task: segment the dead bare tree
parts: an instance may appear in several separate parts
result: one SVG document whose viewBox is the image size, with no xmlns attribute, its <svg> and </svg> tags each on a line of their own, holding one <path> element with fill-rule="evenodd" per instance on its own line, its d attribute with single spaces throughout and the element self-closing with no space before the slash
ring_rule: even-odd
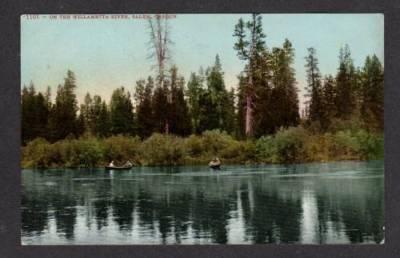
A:
<svg viewBox="0 0 400 258">
<path fill-rule="evenodd" d="M 168 18 L 164 15 L 153 15 L 155 16 L 148 20 L 149 24 L 150 38 L 150 54 L 149 58 L 155 59 L 157 68 L 157 86 L 162 88 L 166 87 L 165 83 L 166 75 L 166 68 L 167 62 L 170 58 L 170 51 L 169 47 L 172 43 L 169 37 L 169 33 Z M 166 119 L 165 124 L 165 133 L 168 134 L 169 132 L 169 126 L 168 119 Z M 167 102 L 170 103 L 171 101 L 171 97 L 168 89 L 166 89 L 167 97 Z"/>
</svg>

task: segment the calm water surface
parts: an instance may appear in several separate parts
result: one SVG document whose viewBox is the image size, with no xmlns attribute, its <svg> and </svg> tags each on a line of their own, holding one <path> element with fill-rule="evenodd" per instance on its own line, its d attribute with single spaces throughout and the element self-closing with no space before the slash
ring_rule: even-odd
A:
<svg viewBox="0 0 400 258">
<path fill-rule="evenodd" d="M 56 170 L 22 170 L 22 243 L 27 245 L 70 244 L 215 244 L 293 243 L 379 243 L 383 237 L 382 227 L 384 222 L 384 187 L 383 162 L 334 162 L 284 166 L 224 166 L 220 172 L 214 172 L 205 167 L 135 168 L 130 171 L 106 171 L 102 169 Z"/>
</svg>

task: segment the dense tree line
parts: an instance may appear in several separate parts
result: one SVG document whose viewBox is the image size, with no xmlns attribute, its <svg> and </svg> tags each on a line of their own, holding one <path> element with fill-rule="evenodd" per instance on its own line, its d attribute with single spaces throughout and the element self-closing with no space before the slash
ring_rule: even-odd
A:
<svg viewBox="0 0 400 258">
<path fill-rule="evenodd" d="M 313 48 L 308 48 L 309 54 L 306 58 L 306 62 L 308 99 L 305 117 L 307 124 L 315 127 L 320 130 L 325 131 L 331 129 L 338 121 L 352 123 L 358 123 L 360 127 L 375 131 L 383 131 L 383 109 L 384 101 L 383 97 L 384 75 L 383 67 L 376 55 L 366 57 L 364 67 L 360 68 L 355 68 L 351 57 L 350 48 L 347 45 L 340 49 L 339 60 L 339 67 L 335 78 L 331 75 L 326 75 L 323 80 L 319 71 L 316 50 Z"/>
<path fill-rule="evenodd" d="M 35 138 L 40 137 L 53 142 L 69 137 L 76 138 L 84 134 L 100 137 L 107 137 L 111 135 L 139 136 L 144 139 L 155 133 L 167 133 L 182 136 L 201 133 L 207 130 L 218 129 L 233 133 L 235 125 L 235 94 L 233 90 L 228 92 L 225 87 L 222 68 L 218 54 L 215 59 L 215 63 L 200 75 L 192 74 L 190 79 L 186 86 L 184 78 L 180 75 L 176 66 L 172 67 L 165 76 L 162 84 L 155 84 L 154 79 L 150 76 L 145 80 L 137 80 L 133 96 L 123 87 L 115 89 L 108 104 L 100 96 L 87 93 L 79 109 L 75 93 L 76 85 L 75 73 L 68 71 L 64 84 L 58 87 L 54 103 L 50 99 L 50 89 L 45 94 L 37 93 L 32 82 L 28 88 L 24 86 L 22 92 L 22 139 L 24 144 Z"/>
<path fill-rule="evenodd" d="M 48 123 L 50 107 L 51 107 L 50 96 L 48 95 L 44 96 L 41 92 L 37 93 L 34 86 L 32 82 L 29 87 L 23 87 L 21 99 L 22 103 L 22 111 L 21 109 L 22 117 L 21 125 L 22 137 L 23 141 L 26 142 L 31 140 L 37 137 L 46 137 L 48 130 Z M 50 92 L 48 89 L 48 93 Z"/>
<path fill-rule="evenodd" d="M 237 40 L 234 46 L 238 56 L 244 63 L 243 71 L 238 75 L 238 85 L 228 90 L 225 84 L 222 63 L 218 54 L 210 67 L 192 73 L 187 82 L 174 65 L 167 69 L 168 36 L 166 24 L 155 21 L 150 24 L 152 39 L 158 70 L 154 77 L 138 80 L 132 93 L 122 86 L 114 90 L 108 102 L 97 95 L 87 94 L 79 107 L 75 92 L 77 85 L 75 75 L 72 71 L 68 71 L 63 84 L 58 86 L 54 100 L 52 102 L 50 88 L 44 93 L 36 91 L 32 81 L 28 87 L 24 86 L 21 93 L 22 107 L 22 140 L 24 144 L 38 137 L 54 142 L 69 137 L 76 138 L 84 134 L 100 137 L 116 135 L 138 136 L 145 139 L 155 133 L 172 134 L 182 136 L 201 133 L 208 130 L 218 129 L 238 138 L 258 138 L 262 136 L 275 133 L 281 129 L 301 125 L 320 131 L 325 132 L 341 125 L 346 126 L 356 123 L 358 127 L 381 132 L 383 128 L 383 67 L 380 61 L 375 55 L 367 57 L 363 68 L 355 68 L 348 45 L 341 49 L 339 56 L 339 66 L 336 75 L 321 75 L 318 65 L 317 51 L 311 47 L 306 57 L 307 89 L 305 108 L 300 116 L 297 84 L 293 67 L 295 52 L 291 42 L 287 38 L 280 47 L 267 48 L 266 36 L 263 32 L 261 15 L 254 14 L 249 21 L 239 20 L 234 29 L 233 35 Z"/>
<path fill-rule="evenodd" d="M 233 87 L 229 92 L 225 86 L 221 62 L 217 54 L 214 64 L 205 70 L 201 69 L 198 73 L 192 73 L 187 84 L 174 65 L 171 69 L 162 86 L 156 86 L 154 79 L 150 76 L 145 80 L 137 81 L 133 97 L 123 86 L 113 91 L 109 104 L 99 96 L 87 93 L 79 109 L 75 93 L 76 85 L 75 73 L 68 71 L 63 85 L 58 86 L 54 102 L 51 101 L 50 87 L 45 93 L 37 92 L 33 83 L 22 89 L 22 139 L 24 144 L 38 137 L 44 138 L 52 142 L 69 137 L 78 137 L 84 133 L 100 137 L 122 134 L 127 135 L 137 135 L 144 139 L 156 132 L 165 133 L 165 125 L 168 120 L 168 133 L 183 136 L 202 133 L 207 130 L 219 129 L 239 138 L 246 137 L 246 119 L 248 75 L 245 71 L 238 76 L 239 82 L 236 93 Z M 338 72 L 335 77 L 331 75 L 322 76 L 319 71 L 316 50 L 310 47 L 306 60 L 307 82 L 306 108 L 303 117 L 306 126 L 322 131 L 330 130 L 341 121 L 359 123 L 359 127 L 377 131 L 383 131 L 383 66 L 375 55 L 366 57 L 365 66 L 360 69 L 354 68 L 348 48 L 341 50 Z M 290 42 L 286 40 L 281 48 L 273 48 L 271 53 L 264 52 L 258 59 L 258 72 L 253 75 L 254 91 L 252 109 L 253 122 L 252 124 L 253 136 L 257 137 L 275 133 L 278 129 L 298 125 L 300 121 L 296 83 L 292 66 L 294 53 Z"/>
</svg>

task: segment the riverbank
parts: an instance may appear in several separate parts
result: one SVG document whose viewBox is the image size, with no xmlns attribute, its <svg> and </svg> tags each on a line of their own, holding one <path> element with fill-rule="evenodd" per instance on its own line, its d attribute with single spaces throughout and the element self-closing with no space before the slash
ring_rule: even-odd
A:
<svg viewBox="0 0 400 258">
<path fill-rule="evenodd" d="M 89 136 L 85 136 L 78 139 L 65 139 L 52 144 L 41 138 L 35 139 L 22 148 L 22 160 L 21 164 L 23 168 L 51 168 L 74 167 L 101 167 L 113 160 L 118 164 L 129 160 L 139 166 L 190 165 L 207 164 L 212 157 L 218 156 L 224 164 L 254 164 L 297 163 L 323 161 L 383 159 L 383 133 L 370 133 L 363 129 L 341 130 L 334 132 L 315 134 L 301 127 L 296 127 L 278 131 L 275 135 L 262 137 L 258 139 L 246 140 L 238 140 L 227 134 L 216 130 L 205 132 L 201 135 L 194 135 L 184 138 L 171 135 L 154 134 L 145 140 L 141 140 L 137 137 L 121 136 L 113 136 L 106 138 L 97 138 Z"/>
</svg>

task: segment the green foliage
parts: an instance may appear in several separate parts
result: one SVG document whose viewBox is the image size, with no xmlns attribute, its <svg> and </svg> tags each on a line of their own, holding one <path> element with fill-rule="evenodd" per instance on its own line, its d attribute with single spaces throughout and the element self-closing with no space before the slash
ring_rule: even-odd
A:
<svg viewBox="0 0 400 258">
<path fill-rule="evenodd" d="M 94 97 L 95 101 L 94 111 L 95 117 L 95 121 L 94 126 L 95 130 L 94 130 L 96 135 L 100 137 L 105 137 L 110 135 L 111 122 L 110 119 L 110 114 L 108 110 L 106 102 L 103 100 L 100 105 L 99 103 L 101 99 L 102 98 L 96 96 Z"/>
<path fill-rule="evenodd" d="M 384 155 L 384 138 L 383 134 L 368 133 L 366 130 L 360 130 L 356 135 L 356 137 L 360 144 L 360 148 L 359 150 L 361 158 L 367 160 L 378 160 L 383 159 Z"/>
<path fill-rule="evenodd" d="M 30 142 L 26 146 L 22 148 L 22 167 L 35 167 L 39 168 L 46 167 L 50 167 L 52 162 L 51 163 L 52 155 L 50 155 L 51 151 L 51 145 L 45 139 L 41 138 L 36 138 L 36 139 Z"/>
<path fill-rule="evenodd" d="M 137 81 L 136 86 L 135 98 L 136 104 L 136 110 L 138 129 L 138 133 L 140 137 L 144 138 L 150 136 L 154 129 L 154 122 L 152 106 L 152 96 L 153 92 L 154 84 L 152 77 L 148 77 L 147 83 L 143 80 Z"/>
<path fill-rule="evenodd" d="M 315 49 L 309 47 L 309 54 L 306 58 L 306 62 L 308 85 L 308 91 L 305 111 L 304 116 L 307 120 L 308 129 L 316 133 L 333 132 L 348 130 L 354 131 L 363 128 L 377 133 L 383 131 L 383 94 L 384 74 L 382 65 L 376 56 L 367 56 L 363 69 L 354 67 L 349 48 L 347 44 L 345 47 L 340 49 L 339 62 L 339 66 L 335 80 L 331 75 L 325 76 L 323 85 L 321 85 L 319 71 L 317 66 L 318 62 L 315 55 Z"/>
<path fill-rule="evenodd" d="M 248 80 L 245 75 L 242 73 L 238 76 L 239 83 L 238 84 L 237 102 L 238 100 L 237 106 L 236 121 L 235 125 L 236 129 L 236 133 L 235 134 L 237 138 L 242 139 L 245 137 L 245 118 L 246 112 L 245 108 L 246 102 L 246 95 L 245 93 L 247 81 Z M 267 112 L 264 112 L 265 117 L 261 118 L 262 117 L 257 117 L 256 121 L 257 121 L 261 122 L 259 128 L 265 128 L 266 128 L 268 123 L 266 121 L 269 117 Z M 267 100 L 267 97 L 269 93 L 266 89 L 261 93 L 259 93 L 261 99 Z M 267 106 L 265 105 L 259 105 L 258 107 L 263 106 Z M 261 131 L 260 135 L 264 134 Z M 264 122 L 264 124 L 261 123 Z"/>
<path fill-rule="evenodd" d="M 99 137 L 122 134 L 131 136 L 138 135 L 144 140 L 155 132 L 186 136 L 193 132 L 198 135 L 205 131 L 217 129 L 225 131 L 239 139 L 243 139 L 246 135 L 247 110 L 251 108 L 252 118 L 252 135 L 257 138 L 274 133 L 281 128 L 299 125 L 298 99 L 293 64 L 294 50 L 289 40 L 285 40 L 283 46 L 272 48 L 271 52 L 264 49 L 251 58 L 252 73 L 248 64 L 238 78 L 239 82 L 237 92 L 233 87 L 229 93 L 225 88 L 222 67 L 218 54 L 213 66 L 207 69 L 207 73 L 192 74 L 186 91 L 184 78 L 178 74 L 176 66 L 171 68 L 169 77 L 153 90 L 154 84 L 152 77 L 137 82 L 135 97 L 135 114 L 129 93 L 122 87 L 114 91 L 109 105 L 97 95 L 92 96 L 88 93 L 78 112 L 75 93 L 76 83 L 74 72 L 68 71 L 64 84 L 59 86 L 54 105 L 50 100 L 50 91 L 36 93 L 32 82 L 29 88 L 24 86 L 22 90 L 22 139 L 23 145 L 36 138 L 40 137 L 52 142 L 64 139 L 69 135 L 77 138 L 83 135 L 91 135 Z M 307 121 L 302 123 L 311 133 L 318 134 L 329 132 L 333 133 L 348 129 L 353 131 L 361 128 L 378 133 L 383 131 L 383 67 L 376 56 L 367 57 L 363 69 L 353 67 L 349 49 L 341 50 L 339 70 L 336 79 L 329 75 L 321 82 L 314 49 L 310 48 L 307 63 L 310 94 L 311 99 L 303 114 Z M 343 110 L 337 107 L 347 105 L 341 98 L 348 99 L 350 105 Z M 205 81 L 208 87 L 202 87 Z M 246 28 L 252 23 L 245 23 Z"/>
<path fill-rule="evenodd" d="M 278 163 L 279 156 L 278 158 L 274 137 L 272 136 L 263 136 L 258 139 L 256 143 L 256 152 L 257 157 L 261 162 L 266 163 Z"/>
<path fill-rule="evenodd" d="M 128 160 L 135 161 L 139 160 L 138 154 L 138 150 L 140 142 L 138 138 L 118 136 L 113 136 L 104 140 L 91 137 L 87 138 L 73 139 L 66 139 L 50 144 L 46 140 L 39 138 L 32 141 L 25 147 L 23 149 L 22 165 L 25 167 L 95 167 L 102 166 L 109 163 L 112 159 L 117 162 L 124 162 Z"/>
<path fill-rule="evenodd" d="M 204 149 L 205 149 L 203 141 L 201 137 L 196 135 L 190 135 L 189 137 L 185 139 L 185 148 L 187 152 L 187 155 L 193 158 L 197 158 L 201 157 L 204 153 Z"/>
<path fill-rule="evenodd" d="M 69 138 L 51 144 L 42 138 L 38 138 L 28 143 L 22 150 L 22 167 L 96 167 L 103 166 L 113 160 L 119 165 L 129 160 L 138 165 L 161 165 L 206 164 L 214 157 L 219 157 L 224 164 L 267 163 L 294 163 L 318 161 L 345 160 L 369 160 L 382 159 L 384 151 L 383 144 L 383 134 L 369 132 L 363 129 L 342 130 L 320 134 L 315 134 L 301 127 L 291 127 L 287 129 L 281 129 L 274 135 L 263 136 L 256 140 L 248 140 L 240 141 L 235 139 L 230 135 L 218 130 L 206 131 L 201 135 L 192 135 L 186 138 L 156 133 L 142 141 L 137 137 L 132 137 L 119 135 L 103 139 L 91 137 L 82 137 L 78 139 Z"/>
<path fill-rule="evenodd" d="M 212 155 L 217 155 L 222 151 L 228 147 L 230 143 L 234 141 L 232 137 L 228 135 L 224 132 L 220 132 L 219 130 L 213 130 L 211 131 L 206 131 L 202 134 L 202 138 L 204 147 L 204 150 Z"/>
<path fill-rule="evenodd" d="M 37 137 L 45 138 L 47 134 L 47 124 L 51 107 L 51 103 L 49 101 L 49 90 L 44 96 L 41 92 L 37 93 L 34 86 L 31 81 L 29 88 L 23 87 L 21 99 L 22 122 L 21 124 L 22 138 L 22 142 L 25 143 Z"/>
<path fill-rule="evenodd" d="M 319 122 L 321 126 L 321 129 L 324 130 L 328 129 L 332 124 L 334 124 L 333 120 L 336 113 L 335 99 L 336 95 L 336 90 L 334 78 L 330 75 L 324 77 L 324 83 L 322 88 L 321 101 L 322 105 L 321 107 L 322 109 L 320 113 L 321 114 Z"/>
<path fill-rule="evenodd" d="M 200 106 L 200 94 L 201 96 L 203 90 L 202 86 L 203 80 L 201 75 L 197 75 L 196 73 L 192 73 L 190 77 L 190 79 L 187 85 L 187 89 L 188 103 L 192 126 L 192 132 L 198 134 L 196 133 L 200 133 L 199 129 L 200 111 L 201 113 Z"/>
<path fill-rule="evenodd" d="M 188 85 L 189 90 L 188 92 L 191 115 L 195 116 L 191 119 L 194 127 L 194 133 L 199 134 L 207 130 L 218 129 L 233 133 L 235 129 L 235 98 L 234 91 L 229 92 L 226 90 L 221 63 L 218 55 L 216 55 L 215 62 L 213 66 L 207 69 L 206 74 L 207 88 L 203 90 L 202 85 L 203 80 L 201 76 L 197 76 L 196 74 L 192 74 L 191 79 Z"/>
<path fill-rule="evenodd" d="M 102 145 L 99 141 L 94 138 L 90 138 L 86 139 L 82 139 L 69 141 L 62 143 L 67 150 L 68 154 L 64 153 L 65 162 L 67 167 L 96 167 L 100 165 L 100 161 L 102 161 L 104 156 L 104 150 Z"/>
<path fill-rule="evenodd" d="M 351 115 L 355 106 L 355 93 L 356 87 L 354 78 L 355 70 L 351 56 L 350 50 L 348 45 L 344 45 L 346 46 L 340 50 L 339 63 L 339 69 L 336 78 L 336 109 L 337 111 L 336 116 L 342 119 L 348 119 Z"/>
<path fill-rule="evenodd" d="M 272 77 L 271 82 L 273 86 L 268 107 L 267 109 L 273 110 L 274 114 L 270 115 L 273 125 L 273 129 L 272 133 L 274 133 L 281 127 L 287 128 L 291 126 L 297 126 L 299 122 L 299 107 L 296 83 L 295 76 L 295 72 L 293 67 L 294 59 L 294 50 L 290 41 L 286 39 L 281 48 L 274 48 L 272 54 Z"/>
<path fill-rule="evenodd" d="M 301 162 L 307 160 L 306 150 L 305 145 L 308 137 L 308 133 L 303 128 L 299 127 L 296 128 L 292 127 L 293 128 L 283 129 L 279 130 L 274 137 L 269 136 L 265 137 L 261 137 L 257 142 L 256 146 L 257 152 L 258 157 L 265 162 L 280 163 L 296 163 Z"/>
<path fill-rule="evenodd" d="M 364 128 L 364 124 L 361 118 L 357 116 L 353 116 L 352 118 L 344 120 L 344 119 L 331 118 L 331 123 L 329 127 L 328 126 L 327 131 L 332 132 L 342 131 L 346 130 L 355 131 L 359 130 L 360 128 Z"/>
<path fill-rule="evenodd" d="M 294 163 L 316 161 L 343 160 L 370 160 L 383 158 L 383 136 L 380 134 L 370 133 L 363 129 L 347 130 L 341 130 L 334 133 L 314 134 L 301 127 L 279 130 L 275 136 L 265 136 L 258 139 L 256 143 L 256 149 L 257 157 L 261 162 L 272 163 Z"/>
<path fill-rule="evenodd" d="M 226 92 L 223 97 L 222 104 L 222 108 L 223 112 L 222 117 L 223 125 L 222 129 L 233 135 L 235 133 L 235 129 L 236 123 L 235 119 L 236 113 L 235 115 L 236 110 L 235 103 L 235 89 L 231 88 L 230 92 Z"/>
<path fill-rule="evenodd" d="M 126 91 L 124 87 L 120 87 L 113 92 L 110 103 L 111 132 L 115 135 L 119 134 L 130 135 L 134 134 L 133 127 L 134 129 L 134 120 L 133 105 L 131 99 L 130 92 Z"/>
<path fill-rule="evenodd" d="M 104 150 L 104 160 L 107 164 L 113 160 L 118 163 L 119 162 L 125 162 L 128 160 L 138 163 L 140 159 L 140 139 L 137 137 L 132 137 L 119 135 L 117 136 L 112 136 L 103 140 Z"/>
<path fill-rule="evenodd" d="M 361 74 L 361 87 L 360 92 L 361 100 L 361 113 L 363 117 L 365 122 L 369 128 L 380 131 L 383 130 L 383 120 L 384 100 L 383 96 L 384 80 L 384 74 L 383 67 L 381 63 L 377 57 L 374 55 L 371 57 L 367 56 L 363 70 Z"/>
<path fill-rule="evenodd" d="M 80 115 L 79 117 L 83 124 L 84 129 L 83 131 L 88 134 L 100 137 L 104 137 L 108 135 L 110 131 L 110 115 L 107 109 L 107 104 L 102 100 L 100 96 L 94 95 L 92 99 L 88 92 L 85 97 L 84 102 L 80 108 Z"/>
<path fill-rule="evenodd" d="M 141 153 L 143 154 L 144 164 L 159 165 L 175 165 L 182 164 L 182 160 L 185 154 L 184 151 L 183 139 L 176 136 L 158 134 L 156 133 L 144 141 L 141 147 Z"/>
<path fill-rule="evenodd" d="M 185 147 L 186 155 L 185 159 L 188 163 L 197 164 L 206 164 L 212 157 L 218 157 L 225 163 L 240 163 L 255 162 L 255 147 L 252 141 L 240 141 L 236 140 L 230 135 L 225 132 L 222 132 L 218 130 L 213 130 L 211 131 L 206 131 L 200 136 L 191 135 L 191 136 L 185 139 Z"/>
<path fill-rule="evenodd" d="M 307 115 L 310 122 L 314 122 L 317 121 L 321 123 L 324 119 L 324 115 L 323 90 L 321 82 L 321 77 L 318 66 L 318 60 L 316 56 L 316 50 L 313 48 L 308 48 L 308 56 L 304 59 L 306 59 L 306 66 L 305 64 L 307 75 L 307 94 L 310 98 L 308 102 L 308 113 Z"/>
<path fill-rule="evenodd" d="M 104 156 L 104 152 L 103 147 L 99 141 L 94 138 L 74 140 L 65 140 L 59 141 L 53 144 L 48 143 L 47 141 L 41 138 L 37 138 L 26 146 L 23 150 L 23 159 L 22 166 L 27 167 L 95 167 L 99 165 Z"/>
<path fill-rule="evenodd" d="M 68 70 L 67 75 L 62 86 L 60 84 L 58 87 L 54 105 L 53 106 L 50 113 L 49 124 L 49 138 L 51 141 L 55 141 L 63 139 L 71 134 L 78 136 L 79 132 L 77 114 L 78 108 L 76 96 L 75 91 L 77 86 L 76 81 L 75 75 L 72 71 Z"/>
<path fill-rule="evenodd" d="M 239 119 L 244 119 L 244 134 L 249 137 L 254 136 L 254 120 L 255 122 L 253 111 L 254 106 L 256 106 L 255 99 L 257 99 L 257 91 L 264 85 L 257 82 L 260 76 L 264 74 L 268 74 L 269 71 L 265 70 L 264 62 L 259 62 L 262 56 L 265 56 L 266 50 L 266 45 L 264 39 L 267 36 L 263 33 L 262 24 L 262 16 L 258 14 L 253 14 L 251 20 L 245 23 L 241 17 L 236 25 L 233 36 L 237 38 L 237 42 L 234 44 L 234 48 L 237 52 L 238 57 L 242 60 L 246 61 L 245 74 L 246 81 L 240 82 L 239 92 Z M 246 108 L 246 112 L 240 110 Z"/>
<path fill-rule="evenodd" d="M 297 126 L 299 123 L 299 104 L 295 76 L 295 72 L 293 68 L 294 56 L 294 50 L 290 41 L 286 39 L 281 48 L 276 47 L 270 52 L 265 49 L 254 57 L 251 64 L 253 68 L 251 73 L 248 65 L 243 74 L 239 78 L 237 115 L 238 131 L 239 136 L 246 134 L 250 136 L 247 132 L 249 125 L 246 126 L 247 116 L 252 116 L 250 128 L 253 136 L 258 137 L 268 134 L 274 133 L 281 127 Z M 247 113 L 248 108 L 252 108 L 251 115 Z"/>
<path fill-rule="evenodd" d="M 185 82 L 183 77 L 178 75 L 178 71 L 175 66 L 171 69 L 170 88 L 171 101 L 168 104 L 168 112 L 169 132 L 176 135 L 183 136 L 189 135 L 192 131 L 191 127 L 192 125 L 187 102 L 184 97 L 184 92 Z"/>
<path fill-rule="evenodd" d="M 331 151 L 336 155 L 341 157 L 343 159 L 355 159 L 358 152 L 360 148 L 360 144 L 357 139 L 354 135 L 350 130 L 347 130 L 343 131 L 339 131 L 334 134 L 333 138 L 333 142 Z"/>
<path fill-rule="evenodd" d="M 286 163 L 348 159 L 383 159 L 383 97 L 384 69 L 376 55 L 367 57 L 363 68 L 354 67 L 348 45 L 340 50 L 338 71 L 335 76 L 328 75 L 323 78 L 319 71 L 315 48 L 310 48 L 306 61 L 309 100 L 303 113 L 305 119 L 300 122 L 298 92 L 295 78 L 294 61 L 295 51 L 290 41 L 286 39 L 281 47 L 267 48 L 260 15 L 254 13 L 248 22 L 240 19 L 235 27 L 234 36 L 237 40 L 234 46 L 239 58 L 246 62 L 243 71 L 239 74 L 237 87 L 228 92 L 225 86 L 224 75 L 220 58 L 216 55 L 214 64 L 204 72 L 192 73 L 186 89 L 184 76 L 179 75 L 177 66 L 172 66 L 167 77 L 163 59 L 159 61 L 159 70 L 155 83 L 152 78 L 137 81 L 133 103 L 129 92 L 123 87 L 114 90 L 108 105 L 100 96 L 87 94 L 79 110 L 75 92 L 77 87 L 75 74 L 69 70 L 63 84 L 59 85 L 54 104 L 50 100 L 50 89 L 46 93 L 36 92 L 33 83 L 28 88 L 24 86 L 21 93 L 22 111 L 22 124 L 23 166 L 34 167 L 57 167 L 102 166 L 113 160 L 120 163 L 128 160 L 149 165 L 204 164 L 216 155 L 225 163 L 252 163 L 257 162 Z"/>
<path fill-rule="evenodd" d="M 152 97 L 152 107 L 154 119 L 154 132 L 164 133 L 166 130 L 166 124 L 168 120 L 168 112 L 165 111 L 168 110 L 168 102 L 167 98 L 168 94 L 168 88 L 164 87 L 157 86 L 154 91 L 154 93 Z"/>
</svg>

